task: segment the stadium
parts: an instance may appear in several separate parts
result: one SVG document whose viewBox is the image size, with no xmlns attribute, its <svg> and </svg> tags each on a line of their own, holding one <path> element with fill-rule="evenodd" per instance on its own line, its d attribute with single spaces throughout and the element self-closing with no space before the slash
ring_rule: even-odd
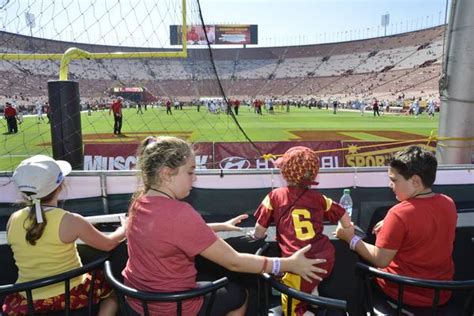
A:
<svg viewBox="0 0 474 316">
<path fill-rule="evenodd" d="M 70 64 L 70 77 L 79 83 L 82 108 L 103 109 L 109 107 L 114 95 L 111 91 L 131 87 L 143 87 L 151 95 L 146 99 L 139 94 L 127 107 L 136 107 L 137 101 L 159 109 L 164 107 L 165 100 L 178 101 L 188 110 L 202 103 L 204 109 L 209 107 L 202 98 L 222 98 L 222 90 L 229 101 L 238 100 L 243 110 L 238 118 L 251 139 L 257 141 L 287 141 L 291 139 L 311 141 L 359 141 L 358 146 L 364 146 L 363 141 L 398 141 L 421 140 L 425 143 L 437 127 L 436 120 L 428 121 L 426 114 L 415 126 L 413 121 L 391 117 L 406 114 L 414 100 L 421 99 L 420 106 L 426 111 L 428 101 L 439 105 L 437 86 L 441 71 L 444 25 L 424 30 L 381 38 L 339 43 L 290 47 L 230 49 L 214 49 L 212 64 L 205 49 L 188 49 L 188 58 L 182 59 L 78 60 Z M 361 108 L 365 108 L 369 116 L 374 98 L 380 100 L 389 120 L 404 127 L 400 130 L 383 128 L 371 132 L 354 124 L 354 131 L 332 132 L 323 129 L 333 128 L 323 126 L 312 132 L 310 123 L 294 117 L 294 125 L 286 129 L 290 136 L 274 130 L 261 133 L 260 127 L 248 121 L 248 109 L 256 99 L 271 100 L 282 123 L 270 121 L 273 126 L 286 125 L 287 118 L 282 108 L 297 107 L 296 113 L 301 112 L 305 119 L 309 114 L 316 119 L 329 111 L 314 111 L 315 115 L 306 113 L 305 109 L 332 109 L 335 101 L 341 109 L 350 109 L 361 125 L 372 124 L 358 118 Z M 214 118 L 187 112 L 184 118 L 179 118 L 183 131 L 174 131 L 166 128 L 174 122 L 163 117 L 161 127 L 154 126 L 146 122 L 159 114 L 146 113 L 140 121 L 133 115 L 125 115 L 128 138 L 116 140 L 108 132 L 107 121 L 99 123 L 97 115 L 83 118 L 84 141 L 87 145 L 95 142 L 116 144 L 135 142 L 146 133 L 157 133 L 187 135 L 193 143 L 246 141 L 242 134 L 231 127 L 235 124 L 219 118 L 226 130 L 212 128 Z M 10 96 L 25 113 L 35 113 L 35 103 L 45 104 L 46 81 L 57 78 L 60 64 L 56 61 L 4 61 L 2 71 L 8 79 L 2 92 L 5 97 Z M 34 46 L 36 53 L 61 52 L 74 45 L 87 52 L 130 50 L 135 48 L 114 47 L 47 41 L 2 32 L 2 43 L 18 52 L 27 52 Z M 232 155 L 252 159 L 257 154 L 282 154 L 281 149 L 271 152 L 261 145 L 257 153 L 252 149 Z M 2 158 L 5 168 L 11 168 L 20 159 L 8 157 L 9 152 L 19 152 L 19 147 L 8 149 Z M 36 145 L 48 144 L 49 132 L 45 129 L 40 129 L 41 138 Z M 219 155 L 208 167 L 215 168 L 227 157 Z M 25 155 L 38 153 L 38 149 L 25 144 Z M 26 124 L 22 128 L 28 135 L 31 128 L 36 135 L 39 130 Z M 340 166 L 351 166 L 339 154 Z M 349 144 L 332 144 L 334 150 L 341 149 Z M 86 169 L 107 168 L 89 164 Z M 183 121 L 192 126 L 200 126 L 203 131 L 196 131 Z M 39 135 L 28 137 L 34 145 Z M 133 150 L 119 155 L 126 157 L 133 155 Z M 110 157 L 114 153 L 104 152 L 99 156 Z M 382 164 L 366 163 L 358 166 L 376 166 Z M 338 118 L 331 118 L 334 127 L 338 125 Z M 96 135 L 88 135 L 87 129 L 93 129 Z M 48 146 L 39 146 L 44 152 L 49 152 Z M 219 85 L 212 69 L 215 64 Z M 210 151 L 201 154 L 210 156 Z M 204 112 L 215 112 L 208 109 Z M 210 132 L 204 131 L 212 127 Z"/>
<path fill-rule="evenodd" d="M 61 207 L 83 215 L 100 230 L 110 232 L 119 225 L 118 214 L 127 213 L 133 192 L 141 185 L 136 173 L 138 144 L 148 136 L 176 136 L 191 143 L 194 151 L 197 179 L 189 196 L 183 199 L 198 211 L 207 223 L 225 220 L 243 213 L 252 215 L 270 190 L 287 185 L 274 162 L 293 146 L 307 146 L 317 154 L 320 166 L 317 185 L 311 187 L 337 202 L 344 188 L 350 188 L 353 202 L 352 220 L 362 231 L 371 232 L 376 216 L 384 214 L 397 202 L 387 183 L 386 166 L 395 153 L 413 144 L 436 153 L 440 164 L 433 190 L 453 197 L 459 215 L 452 257 L 455 264 L 454 280 L 441 286 L 457 292 L 446 306 L 440 306 L 440 315 L 469 315 L 474 307 L 472 301 L 474 282 L 472 246 L 474 234 L 472 190 L 472 131 L 469 108 L 457 104 L 469 104 L 470 96 L 464 94 L 473 74 L 458 79 L 452 74 L 460 69 L 463 48 L 459 41 L 459 21 L 474 13 L 474 6 L 467 1 L 453 1 L 446 23 L 390 35 L 314 44 L 257 47 L 259 26 L 255 24 L 205 24 L 199 1 L 159 1 L 149 6 L 144 2 L 135 7 L 112 1 L 113 5 L 79 7 L 80 16 L 91 14 L 90 20 L 69 16 L 70 11 L 53 5 L 36 11 L 20 1 L 7 1 L 1 8 L 5 12 L 3 29 L 0 33 L 0 102 L 2 150 L 0 154 L 0 207 L 1 249 L 0 302 L 10 293 L 18 272 L 7 238 L 6 223 L 22 198 L 13 181 L 13 172 L 22 160 L 40 154 L 69 161 L 74 170 L 67 178 L 68 190 L 61 193 Z M 323 307 L 317 315 L 363 315 L 367 310 L 367 291 L 356 267 L 361 260 L 342 240 L 331 237 L 336 253 L 336 263 L 331 276 L 322 283 L 315 303 Z M 278 281 L 235 273 L 227 274 L 198 259 L 202 274 L 244 280 L 251 297 L 246 315 L 267 315 L 269 310 L 279 304 L 279 294 L 267 290 L 272 286 L 282 292 Z M 125 242 L 112 252 L 101 253 L 80 242 L 78 248 L 84 264 L 111 259 L 114 269 L 122 268 L 128 256 Z M 115 132 L 113 103 L 122 100 L 123 127 Z M 279 254 L 273 229 L 268 232 L 269 253 Z M 7 103 L 16 110 L 16 131 L 9 126 Z M 44 30 L 54 24 L 52 36 L 41 36 L 34 23 L 43 23 Z M 243 224 L 245 232 L 251 230 L 256 221 L 251 217 Z M 329 236 L 336 226 L 326 225 L 324 233 Z M 415 315 L 420 311 L 402 306 Z M 245 248 L 239 238 L 236 249 Z M 116 44 L 108 43 L 110 37 L 116 38 Z M 122 21 L 113 22 L 119 13 Z"/>
</svg>

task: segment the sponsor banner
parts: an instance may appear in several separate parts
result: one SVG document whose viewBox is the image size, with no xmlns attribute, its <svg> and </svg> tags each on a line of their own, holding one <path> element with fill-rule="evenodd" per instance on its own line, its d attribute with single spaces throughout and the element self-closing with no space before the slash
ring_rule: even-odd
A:
<svg viewBox="0 0 474 316">
<path fill-rule="evenodd" d="M 141 87 L 114 87 L 113 90 L 114 93 L 125 92 L 144 92 L 144 89 Z"/>
<path fill-rule="evenodd" d="M 134 169 L 137 161 L 135 155 L 137 150 L 138 144 L 84 144 L 84 170 L 129 170 Z"/>
<path fill-rule="evenodd" d="M 227 25 L 207 25 L 204 27 L 201 25 L 188 25 L 187 27 L 186 40 L 188 45 L 207 45 L 206 34 L 207 32 L 207 38 L 211 44 L 229 44 L 233 45 L 252 44 L 258 44 L 258 25 L 249 25 L 229 24 Z M 170 45 L 182 45 L 182 26 L 178 25 L 170 25 Z"/>
<path fill-rule="evenodd" d="M 134 169 L 137 162 L 136 152 L 138 147 L 137 143 L 132 144 L 85 144 L 84 149 L 84 170 L 130 170 Z M 195 153 L 196 165 L 196 169 L 208 169 L 212 168 L 212 143 L 199 143 L 193 145 Z"/>
<path fill-rule="evenodd" d="M 263 154 L 281 155 L 288 149 L 294 146 L 305 146 L 319 152 L 321 168 L 354 167 L 363 167 L 386 166 L 393 154 L 413 144 L 419 145 L 426 149 L 436 152 L 436 142 L 427 143 L 418 141 L 382 143 L 378 142 L 354 141 L 296 141 L 294 142 L 261 142 L 255 143 Z M 232 142 L 230 143 L 199 143 L 193 144 L 197 169 L 265 169 L 274 168 L 274 158 L 266 159 L 260 156 L 252 145 L 246 142 Z M 84 170 L 129 170 L 134 169 L 137 161 L 136 156 L 137 144 L 86 144 L 84 148 Z"/>
<path fill-rule="evenodd" d="M 431 141 L 428 145 L 425 141 L 412 141 L 384 142 L 382 143 L 378 142 L 356 141 L 342 141 L 342 147 L 348 149 L 343 152 L 343 158 L 342 162 L 344 167 L 372 167 L 387 166 L 390 160 L 395 153 L 411 145 L 418 145 L 427 150 L 434 152 L 436 151 L 436 143 Z"/>
<path fill-rule="evenodd" d="M 248 169 L 252 168 L 259 169 L 265 169 L 274 168 L 274 159 L 265 159 L 259 156 L 255 149 L 250 143 L 244 142 L 234 142 L 230 143 L 215 143 L 215 150 L 216 168 L 227 169 Z M 340 151 L 341 143 L 338 141 L 305 141 L 301 142 L 261 142 L 255 143 L 263 154 L 281 155 L 288 149 L 294 146 L 305 146 L 317 151 L 336 149 L 332 152 L 321 153 L 319 156 L 320 158 L 321 168 L 334 168 L 341 167 L 343 157 Z"/>
</svg>

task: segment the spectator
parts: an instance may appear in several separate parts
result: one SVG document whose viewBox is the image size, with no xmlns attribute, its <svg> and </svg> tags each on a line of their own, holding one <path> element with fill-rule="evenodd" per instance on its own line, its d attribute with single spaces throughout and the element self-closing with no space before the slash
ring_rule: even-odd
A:
<svg viewBox="0 0 474 316">
<path fill-rule="evenodd" d="M 262 112 L 261 108 L 263 104 L 263 103 L 260 99 L 256 99 L 255 101 L 254 99 L 254 103 L 255 111 L 258 115 L 262 115 Z"/>
<path fill-rule="evenodd" d="M 18 188 L 23 194 L 27 202 L 27 206 L 13 213 L 10 217 L 7 224 L 7 240 L 13 252 L 18 270 L 18 276 L 17 283 L 27 282 L 76 269 L 83 266 L 76 248 L 76 240 L 80 239 L 87 244 L 100 250 L 109 251 L 116 247 L 124 238 L 127 223 L 124 219 L 121 226 L 114 232 L 108 235 L 102 233 L 96 229 L 80 215 L 66 211 L 58 207 L 58 198 L 64 187 L 64 177 L 71 172 L 71 165 L 65 161 L 55 160 L 47 156 L 37 155 L 20 162 L 13 175 L 13 180 Z M 111 293 L 111 289 L 106 283 L 103 274 L 99 270 L 95 284 L 91 284 L 91 275 L 87 274 L 71 279 L 70 301 L 72 309 L 77 309 L 87 306 L 88 289 L 94 285 L 93 300 L 94 305 L 101 301 L 99 315 L 114 315 L 117 310 L 117 303 Z M 65 297 L 63 283 L 58 283 L 35 290 L 33 304 L 37 313 L 49 313 L 64 309 Z M 6 314 L 24 315 L 28 313 L 28 307 L 27 300 L 23 293 L 16 293 L 6 296 L 2 310 Z"/>
<path fill-rule="evenodd" d="M 334 222 L 340 221 L 343 227 L 350 227 L 352 221 L 344 208 L 319 192 L 310 190 L 310 186 L 314 182 L 319 170 L 319 160 L 315 152 L 309 148 L 301 146 L 291 148 L 274 163 L 280 168 L 282 176 L 287 181 L 288 186 L 272 190 L 265 198 L 255 213 L 257 221 L 253 237 L 257 239 L 264 238 L 267 230 L 271 223 L 275 223 L 278 244 L 284 257 L 288 257 L 300 249 L 308 245 L 313 246 L 306 256 L 310 258 L 320 257 L 326 259 L 326 263 L 320 266 L 331 274 L 335 259 L 335 249 L 328 237 L 323 234 L 323 220 Z M 288 272 L 282 277 L 282 282 L 289 286 L 317 296 L 319 280 L 313 280 L 309 282 L 297 275 Z M 307 304 L 297 301 L 292 304 L 292 315 L 304 315 L 307 310 Z M 286 310 L 287 298 L 282 296 L 282 309 Z"/>
<path fill-rule="evenodd" d="M 179 201 L 189 195 L 195 176 L 195 158 L 190 145 L 183 140 L 173 137 L 148 137 L 141 144 L 138 151 L 138 168 L 141 172 L 141 179 L 144 186 L 143 190 L 135 193 L 129 212 L 130 216 L 129 228 L 127 232 L 129 259 L 122 273 L 126 284 L 138 289 L 148 291 L 179 291 L 196 287 L 196 269 L 194 264 L 195 256 L 200 255 L 232 271 L 251 273 L 272 272 L 276 274 L 286 271 L 301 275 L 306 281 L 312 278 L 321 279 L 316 273 L 324 273 L 325 271 L 312 265 L 326 261 L 322 259 L 309 259 L 304 256 L 311 246 L 303 248 L 288 258 L 272 258 L 238 253 L 223 240 L 217 237 L 214 232 L 221 231 L 240 230 L 235 225 L 248 216 L 242 215 L 223 223 L 206 224 L 199 214 L 188 203 Z M 244 315 L 246 307 L 246 293 L 240 288 L 232 283 L 216 294 L 217 304 L 213 304 L 212 315 L 223 315 L 232 311 L 237 315 Z M 202 298 L 188 300 L 183 303 L 183 315 L 196 315 L 205 305 L 209 297 L 204 297 L 204 305 Z M 176 304 L 166 303 L 153 303 L 148 305 L 152 314 L 168 315 L 174 313 Z M 141 304 L 135 300 L 129 299 L 130 306 L 138 313 L 142 312 Z"/>
<path fill-rule="evenodd" d="M 138 101 L 136 107 L 137 107 L 137 111 L 136 114 L 143 114 L 142 105 L 140 101 Z"/>
<path fill-rule="evenodd" d="M 239 112 L 240 102 L 238 99 L 235 99 L 234 102 L 234 109 L 235 115 L 238 115 Z"/>
<path fill-rule="evenodd" d="M 48 121 L 47 123 L 49 124 L 51 121 L 51 108 L 48 101 L 46 101 L 45 104 L 45 111 Z"/>
<path fill-rule="evenodd" d="M 171 101 L 169 100 L 170 99 L 166 100 L 165 107 L 166 105 L 166 114 L 172 115 L 171 105 Z"/>
<path fill-rule="evenodd" d="M 379 101 L 375 98 L 374 98 L 372 106 L 373 106 L 373 111 L 374 117 L 376 116 L 380 116 L 379 109 Z"/>
<path fill-rule="evenodd" d="M 390 163 L 388 174 L 390 180 L 389 185 L 394 192 L 399 203 L 390 209 L 384 219 L 376 224 L 373 231 L 376 235 L 375 245 L 364 242 L 354 234 L 354 227 L 345 228 L 337 227 L 336 236 L 350 244 L 350 248 L 375 266 L 387 272 L 410 277 L 439 280 L 453 280 L 454 266 L 452 255 L 457 219 L 457 213 L 455 205 L 452 199 L 446 195 L 434 193 L 431 188 L 435 180 L 437 167 L 437 161 L 433 154 L 417 146 L 411 146 L 396 154 Z M 419 288 L 405 287 L 404 302 L 413 306 L 432 306 L 433 290 Z M 381 280 L 375 280 L 381 290 L 392 299 L 397 300 L 397 285 Z M 444 291 L 440 295 L 440 304 L 446 303 L 450 296 L 450 292 Z"/>
<path fill-rule="evenodd" d="M 12 106 L 10 102 L 6 102 L 4 112 L 4 116 L 7 122 L 8 131 L 7 134 L 14 134 L 18 132 L 18 127 L 17 122 L 18 118 L 17 117 L 17 113 L 16 109 Z"/>
<path fill-rule="evenodd" d="M 121 135 L 122 121 L 122 104 L 123 98 L 119 97 L 115 100 L 114 100 L 109 111 L 109 115 L 112 111 L 113 112 L 114 118 L 114 134 L 117 135 Z"/>
<path fill-rule="evenodd" d="M 365 101 L 363 100 L 361 100 L 359 104 L 360 115 L 363 116 L 364 116 L 365 108 L 366 104 L 365 106 Z"/>
<path fill-rule="evenodd" d="M 37 123 L 40 124 L 42 120 L 44 123 L 43 112 L 43 105 L 40 100 L 38 100 L 35 105 L 35 108 L 37 116 Z"/>
<path fill-rule="evenodd" d="M 435 112 L 435 101 L 432 99 L 431 98 L 428 102 L 428 114 L 431 119 L 434 118 Z"/>
</svg>

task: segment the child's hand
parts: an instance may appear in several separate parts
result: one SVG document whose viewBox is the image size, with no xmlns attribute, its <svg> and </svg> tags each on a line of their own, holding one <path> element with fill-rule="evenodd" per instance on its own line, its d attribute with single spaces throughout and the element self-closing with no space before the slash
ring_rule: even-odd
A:
<svg viewBox="0 0 474 316">
<path fill-rule="evenodd" d="M 128 219 L 129 219 L 127 215 L 125 213 L 124 215 L 120 215 L 119 217 L 121 225 L 121 226 L 124 230 L 125 231 L 127 230 L 128 224 Z"/>
<path fill-rule="evenodd" d="M 312 259 L 306 258 L 305 253 L 311 249 L 311 245 L 307 245 L 296 252 L 289 258 L 295 261 L 291 265 L 291 272 L 300 275 L 304 279 L 309 282 L 311 282 L 311 279 L 318 280 L 323 280 L 318 274 L 325 274 L 328 272 L 323 269 L 316 266 L 316 265 L 327 261 L 324 259 Z"/>
<path fill-rule="evenodd" d="M 222 223 L 222 227 L 223 227 L 222 231 L 242 231 L 242 229 L 241 227 L 237 227 L 236 225 L 241 223 L 244 220 L 248 218 L 248 214 L 242 214 L 227 221 Z"/>
<path fill-rule="evenodd" d="M 353 223 L 348 227 L 345 228 L 339 223 L 335 232 L 333 232 L 333 235 L 336 237 L 349 243 L 352 238 L 355 234 L 355 229 Z"/>
<path fill-rule="evenodd" d="M 384 220 L 380 220 L 382 221 L 377 222 L 373 228 L 372 233 L 375 234 L 376 234 L 380 231 L 383 226 L 384 222 Z"/>
<path fill-rule="evenodd" d="M 266 239 L 266 235 L 265 235 L 262 237 L 260 237 L 256 236 L 255 231 L 256 230 L 251 230 L 253 231 L 250 231 L 246 233 L 246 237 L 253 241 L 262 239 Z"/>
</svg>

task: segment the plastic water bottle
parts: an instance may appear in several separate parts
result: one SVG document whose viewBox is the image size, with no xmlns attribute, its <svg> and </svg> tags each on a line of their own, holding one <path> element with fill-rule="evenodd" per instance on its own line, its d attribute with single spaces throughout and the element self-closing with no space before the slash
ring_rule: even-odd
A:
<svg viewBox="0 0 474 316">
<path fill-rule="evenodd" d="M 352 214 L 353 202 L 351 197 L 350 194 L 350 189 L 344 189 L 343 194 L 340 199 L 340 202 L 339 202 L 342 207 L 344 207 L 350 217 Z"/>
</svg>

